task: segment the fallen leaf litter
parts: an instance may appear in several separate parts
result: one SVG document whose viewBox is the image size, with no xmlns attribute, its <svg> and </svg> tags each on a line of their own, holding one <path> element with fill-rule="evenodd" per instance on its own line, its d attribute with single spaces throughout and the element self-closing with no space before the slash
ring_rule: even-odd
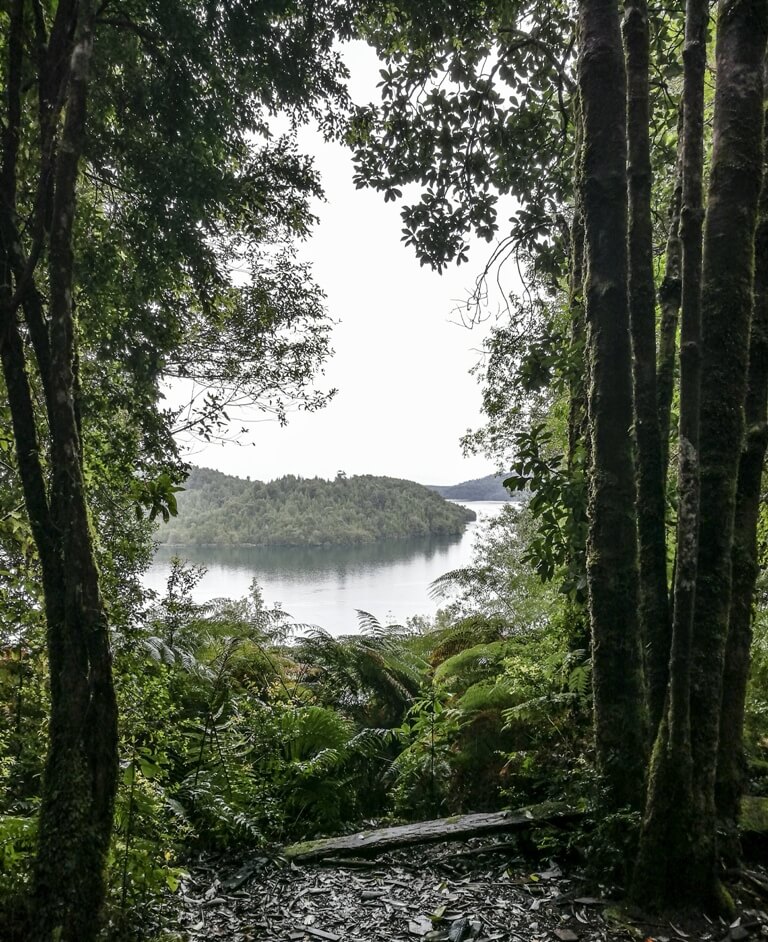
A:
<svg viewBox="0 0 768 942">
<path fill-rule="evenodd" d="M 484 854 L 482 844 L 462 853 L 454 843 L 391 852 L 374 860 L 338 860 L 300 866 L 276 859 L 256 858 L 237 868 L 226 869 L 221 862 L 202 864 L 190 872 L 177 897 L 173 929 L 190 942 L 221 939 L 230 942 L 449 942 L 604 942 L 615 939 L 660 942 L 735 942 L 747 939 L 768 939 L 768 915 L 761 909 L 743 909 L 739 919 L 731 923 L 702 919 L 682 926 L 668 922 L 642 925 L 618 914 L 613 902 L 588 893 L 579 874 L 563 874 L 555 863 L 532 865 L 512 858 L 514 844 L 507 859 L 500 859 L 498 844 Z M 764 906 L 754 899 L 743 902 Z"/>
</svg>

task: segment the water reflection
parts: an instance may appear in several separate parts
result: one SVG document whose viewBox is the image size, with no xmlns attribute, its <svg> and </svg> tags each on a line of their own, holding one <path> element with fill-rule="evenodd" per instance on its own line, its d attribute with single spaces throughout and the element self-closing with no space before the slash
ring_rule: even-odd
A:
<svg viewBox="0 0 768 942">
<path fill-rule="evenodd" d="M 294 578 L 299 582 L 314 578 L 316 573 L 334 572 L 340 575 L 350 572 L 385 567 L 394 563 L 406 563 L 420 557 L 430 561 L 436 556 L 447 556 L 456 545 L 461 543 L 465 536 L 443 538 L 420 538 L 404 540 L 392 540 L 356 545 L 310 547 L 186 546 L 159 546 L 155 558 L 156 564 L 167 564 L 175 554 L 195 563 L 251 572 L 279 573 L 286 578 Z"/>
<path fill-rule="evenodd" d="M 462 536 L 392 540 L 352 546 L 302 547 L 260 547 L 228 546 L 160 547 L 145 580 L 147 587 L 162 592 L 170 569 L 170 560 L 175 555 L 206 567 L 208 571 L 194 592 L 197 602 L 219 597 L 241 597 L 246 593 L 252 578 L 257 578 L 270 605 L 279 602 L 298 622 L 317 624 L 337 634 L 357 630 L 357 608 L 370 612 L 381 620 L 403 621 L 411 615 L 432 615 L 437 607 L 428 590 L 430 583 L 445 572 L 468 565 L 477 531 L 490 516 L 495 516 L 503 505 L 497 502 L 466 503 L 478 513 L 478 522 L 469 525 Z"/>
</svg>

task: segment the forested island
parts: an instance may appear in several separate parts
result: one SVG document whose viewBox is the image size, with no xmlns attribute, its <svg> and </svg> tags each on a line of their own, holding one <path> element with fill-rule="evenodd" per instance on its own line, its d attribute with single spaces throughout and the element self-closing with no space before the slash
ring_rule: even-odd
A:
<svg viewBox="0 0 768 942">
<path fill-rule="evenodd" d="M 193 468 L 178 499 L 178 513 L 158 533 L 159 542 L 174 545 L 289 545 L 358 544 L 384 539 L 459 535 L 475 517 L 474 512 L 462 506 L 450 503 L 428 488 L 411 481 L 371 475 L 347 476 L 341 473 L 332 481 L 316 478 L 307 479 L 290 475 L 267 483 L 246 480 L 206 468 Z"/>
</svg>

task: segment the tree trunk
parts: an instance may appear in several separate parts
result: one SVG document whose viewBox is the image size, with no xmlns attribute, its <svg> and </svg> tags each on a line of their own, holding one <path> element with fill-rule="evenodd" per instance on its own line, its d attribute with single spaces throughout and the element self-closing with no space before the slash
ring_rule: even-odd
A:
<svg viewBox="0 0 768 942">
<path fill-rule="evenodd" d="M 667 585 L 664 479 L 657 402 L 655 330 L 655 288 L 653 264 L 653 232 L 651 210 L 652 176 L 650 154 L 649 39 L 648 10 L 646 0 L 625 0 L 624 36 L 627 76 L 628 195 L 629 205 L 629 307 L 633 358 L 634 422 L 637 452 L 637 521 L 639 541 L 639 608 L 640 632 L 646 652 L 646 670 L 650 730 L 654 735 L 661 717 L 667 685 L 671 634 Z"/>
<path fill-rule="evenodd" d="M 682 245 L 680 237 L 680 221 L 682 198 L 682 183 L 683 105 L 681 101 L 678 128 L 678 157 L 675 178 L 675 183 L 669 210 L 668 234 L 665 252 L 665 273 L 658 292 L 661 313 L 659 333 L 659 344 L 657 374 L 657 407 L 662 456 L 662 476 L 666 486 L 669 463 L 669 446 L 671 419 L 671 408 L 674 390 L 678 324 L 682 290 Z"/>
<path fill-rule="evenodd" d="M 750 335 L 748 379 L 745 403 L 745 438 L 739 464 L 732 556 L 732 581 L 729 626 L 724 673 L 716 790 L 717 818 L 731 836 L 735 837 L 744 783 L 743 730 L 745 702 L 749 667 L 755 585 L 758 571 L 757 528 L 760 503 L 762 475 L 768 437 L 768 167 L 764 152 L 763 179 L 755 244 L 754 307 Z"/>
<path fill-rule="evenodd" d="M 586 332 L 584 305 L 584 220 L 579 191 L 579 178 L 582 156 L 582 118 L 577 95 L 575 95 L 575 109 L 574 211 L 570 231 L 570 270 L 568 303 L 570 319 L 570 377 L 569 381 L 567 469 L 572 482 L 585 473 L 589 462 L 587 408 L 587 366 L 585 354 Z M 586 608 L 584 522 L 585 507 L 580 501 L 569 507 L 569 533 L 568 580 L 570 584 L 568 617 L 569 633 L 569 646 L 571 650 L 589 650 L 589 631 Z"/>
<path fill-rule="evenodd" d="M 54 178 L 41 180 L 40 205 L 51 199 L 48 285 L 50 320 L 46 320 L 41 294 L 32 280 L 38 257 L 26 258 L 15 226 L 15 181 L 19 134 L 18 80 L 23 60 L 20 20 L 15 19 L 9 46 L 9 83 L 0 200 L 1 284 L 0 297 L 0 351 L 25 502 L 40 557 L 43 580 L 51 686 L 50 741 L 43 784 L 34 885 L 33 939 L 48 942 L 89 942 L 96 937 L 105 890 L 105 870 L 117 777 L 117 725 L 107 621 L 100 594 L 82 473 L 82 450 L 75 409 L 72 230 L 78 169 L 85 130 L 86 96 L 91 45 L 91 6 L 84 0 L 77 5 L 59 4 L 49 43 L 47 67 L 38 75 L 42 102 L 57 96 L 56 89 L 66 80 L 66 112 L 54 166 L 49 160 L 52 141 L 44 141 L 41 162 L 56 169 Z M 45 394 L 49 433 L 52 480 L 49 495 L 41 462 L 35 408 L 28 376 L 29 363 L 15 315 L 20 304 L 24 310 Z"/>
<path fill-rule="evenodd" d="M 666 713 L 659 729 L 651 761 L 647 802 L 632 890 L 634 900 L 648 907 L 694 903 L 700 894 L 699 874 L 689 872 L 685 862 L 695 854 L 693 771 L 690 712 L 690 665 L 696 577 L 699 505 L 699 452 L 701 324 L 701 251 L 704 80 L 708 7 L 706 0 L 687 0 L 684 69 L 682 162 L 682 328 L 681 332 L 677 552 L 670 675 Z"/>
<path fill-rule="evenodd" d="M 90 4 L 82 3 L 71 67 L 70 93 L 56 173 L 49 256 L 51 331 L 51 384 L 55 408 L 51 424 L 53 482 L 51 490 L 51 518 L 56 529 L 63 566 L 63 618 L 48 626 L 51 691 L 50 741 L 43 787 L 34 892 L 36 901 L 37 929 L 39 939 L 61 938 L 61 942 L 87 942 L 95 937 L 105 892 L 105 872 L 117 782 L 117 712 L 112 677 L 107 620 L 100 593 L 82 472 L 82 450 L 76 415 L 75 394 L 72 283 L 72 233 L 78 164 L 84 135 L 87 82 L 92 45 Z"/>
<path fill-rule="evenodd" d="M 364 831 L 344 836 L 310 840 L 284 847 L 281 854 L 291 861 L 309 862 L 337 857 L 374 856 L 396 849 L 416 845 L 460 840 L 508 831 L 517 831 L 549 823 L 567 822 L 578 819 L 581 813 L 561 803 L 548 802 L 516 810 L 458 815 L 447 818 L 422 821 L 409 824 Z"/>
<path fill-rule="evenodd" d="M 715 785 L 724 659 L 729 620 L 736 483 L 743 440 L 748 353 L 754 270 L 754 238 L 762 168 L 763 122 L 763 81 L 762 66 L 768 32 L 768 4 L 726 0 L 720 4 L 717 39 L 717 69 L 711 173 L 704 238 L 702 319 L 703 345 L 701 409 L 701 509 L 691 681 L 691 714 L 697 718 L 692 730 L 695 795 L 699 817 L 696 830 L 698 855 L 689 863 L 689 871 L 699 874 L 702 885 L 715 879 Z"/>
<path fill-rule="evenodd" d="M 590 385 L 588 396 L 591 444 L 591 460 L 587 568 L 592 639 L 596 752 L 607 808 L 639 807 L 643 792 L 646 746 L 642 657 L 637 614 L 638 581 L 634 467 L 631 428 L 633 418 L 627 275 L 626 85 L 618 8 L 611 0 L 581 0 L 579 7 L 579 82 L 584 128 L 581 193 L 585 224 L 587 353 Z"/>
</svg>

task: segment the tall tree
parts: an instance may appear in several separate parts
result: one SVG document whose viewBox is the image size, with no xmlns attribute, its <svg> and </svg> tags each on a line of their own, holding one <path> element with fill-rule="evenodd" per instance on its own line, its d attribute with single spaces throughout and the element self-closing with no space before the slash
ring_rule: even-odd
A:
<svg viewBox="0 0 768 942">
<path fill-rule="evenodd" d="M 754 269 L 754 237 L 762 167 L 763 60 L 768 34 L 768 5 L 722 0 L 719 10 L 716 54 L 717 66 L 711 173 L 704 229 L 704 251 L 701 283 L 701 353 L 696 336 L 686 347 L 686 238 L 683 234 L 683 305 L 682 370 L 686 368 L 685 354 L 700 360 L 702 377 L 699 445 L 683 437 L 683 402 L 681 406 L 681 475 L 687 453 L 695 477 L 697 463 L 700 482 L 697 541 L 694 521 L 688 529 L 679 521 L 678 558 L 668 743 L 661 737 L 654 754 L 661 756 L 657 782 L 652 778 L 644 826 L 643 845 L 635 879 L 635 896 L 649 903 L 683 903 L 714 908 L 718 903 L 715 787 L 723 675 L 731 596 L 731 571 L 737 479 L 742 445 Z M 687 515 L 696 516 L 696 488 L 694 477 L 680 481 L 680 502 Z M 673 884 L 659 885 L 654 849 L 663 848 L 666 867 L 678 866 Z M 663 766 L 682 783 L 681 789 L 664 788 Z M 694 603 L 692 624 L 678 623 L 678 606 L 689 608 Z M 686 584 L 681 584 L 681 569 L 686 571 Z M 684 508 L 689 495 L 693 506 Z"/>
<path fill-rule="evenodd" d="M 590 618 L 592 627 L 595 728 L 598 764 L 606 785 L 609 808 L 638 807 L 642 796 L 646 749 L 644 681 L 638 618 L 637 529 L 633 509 L 636 497 L 631 431 L 633 419 L 627 257 L 626 81 L 618 9 L 611 0 L 583 0 L 579 5 L 580 44 L 578 74 L 584 138 L 580 184 L 585 226 L 587 351 L 589 379 L 588 408 L 591 443 L 587 561 Z"/>
<path fill-rule="evenodd" d="M 695 803 L 693 787 L 694 771 L 691 740 L 690 671 L 698 550 L 699 506 L 699 429 L 701 366 L 702 167 L 703 161 L 704 85 L 708 12 L 707 0 L 689 0 L 686 6 L 682 140 L 680 149 L 681 177 L 682 321 L 680 355 L 680 404 L 678 478 L 677 555 L 675 573 L 670 678 L 666 711 L 656 737 L 649 776 L 648 798 L 633 889 L 635 896 L 644 902 L 672 903 L 671 892 L 686 900 L 698 897 L 700 873 L 691 874 L 686 864 L 695 852 Z"/>
<path fill-rule="evenodd" d="M 701 495 L 695 617 L 691 672 L 691 714 L 696 717 L 692 740 L 698 802 L 702 810 L 705 839 L 693 869 L 701 868 L 702 878 L 715 870 L 715 783 L 724 659 L 731 599 L 731 561 L 738 468 L 743 439 L 750 323 L 753 297 L 755 227 L 763 161 L 763 62 L 768 34 L 768 4 L 723 0 L 719 9 L 716 53 L 717 73 L 710 180 L 705 223 L 702 292 L 702 331 L 703 337 L 701 415 Z"/>
<path fill-rule="evenodd" d="M 635 431 L 637 451 L 637 519 L 639 546 L 639 612 L 641 635 L 645 647 L 650 729 L 655 730 L 661 717 L 667 685 L 671 629 L 668 600 L 665 519 L 665 487 L 657 399 L 656 354 L 656 312 L 653 252 L 650 85 L 650 45 L 648 8 L 645 0 L 625 0 L 624 37 L 626 54 L 629 211 L 629 274 L 628 281 L 632 355 Z"/>
<path fill-rule="evenodd" d="M 750 334 L 748 379 L 745 406 L 745 437 L 739 464 L 732 557 L 732 580 L 729 625 L 724 674 L 717 776 L 717 816 L 732 836 L 739 818 L 745 774 L 743 750 L 744 709 L 749 670 L 755 587 L 758 570 L 757 529 L 764 462 L 768 440 L 768 165 L 765 160 L 768 149 L 764 141 L 763 182 L 755 244 L 754 306 Z"/>
<path fill-rule="evenodd" d="M 104 870 L 111 833 L 112 811 L 117 779 L 117 717 L 106 616 L 100 592 L 83 479 L 80 427 L 76 410 L 76 366 L 74 339 L 72 239 L 78 171 L 85 129 L 88 76 L 92 51 L 93 11 L 89 3 L 59 6 L 53 23 L 40 82 L 40 177 L 35 242 L 26 257 L 16 230 L 15 201 L 21 131 L 21 93 L 24 35 L 24 4 L 15 3 L 14 34 L 9 44 L 7 124 L 3 171 L 2 232 L 4 270 L 1 356 L 25 498 L 38 549 L 44 584 L 51 684 L 50 744 L 43 786 L 35 883 L 38 938 L 93 939 L 95 928 L 92 913 L 100 911 L 104 893 Z M 23 307 L 45 394 L 52 474 L 50 490 L 46 489 L 25 348 L 15 314 L 19 305 Z M 31 277 L 44 239 L 47 244 L 49 299 L 46 323 L 42 297 Z"/>
<path fill-rule="evenodd" d="M 50 740 L 43 785 L 34 886 L 32 939 L 89 942 L 98 930 L 117 776 L 116 713 L 107 617 L 102 599 L 86 482 L 89 440 L 105 416 L 90 417 L 82 408 L 85 401 L 100 411 L 114 407 L 155 461 L 173 454 L 168 415 L 163 413 L 158 384 L 175 363 L 183 376 L 218 386 L 199 418 L 213 423 L 230 390 L 282 413 L 287 394 L 312 407 L 323 403 L 306 384 L 327 351 L 327 325 L 319 294 L 290 253 L 289 240 L 303 236 L 312 220 L 307 200 L 319 191 L 316 176 L 287 139 L 258 146 L 270 136 L 265 115 L 286 108 L 296 122 L 312 114 L 328 118 L 344 99 L 343 68 L 330 47 L 347 14 L 332 4 L 297 12 L 291 3 L 269 6 L 246 2 L 226 6 L 124 3 L 119 12 L 81 0 L 47 3 L 13 0 L 2 9 L 0 88 L 4 96 L 0 207 L 0 354 L 23 494 L 39 557 L 46 616 L 51 695 Z M 128 486 L 145 505 L 164 500 L 140 474 Z M 233 262 L 248 262 L 253 277 L 245 286 L 232 281 Z"/>
<path fill-rule="evenodd" d="M 682 146 L 683 138 L 682 127 L 683 109 L 681 104 L 678 125 L 678 150 L 673 191 L 668 210 L 668 230 L 665 251 L 665 271 L 658 293 L 660 312 L 658 360 L 657 367 L 657 396 L 658 420 L 662 454 L 662 480 L 667 481 L 669 465 L 669 443 L 671 420 L 671 411 L 675 385 L 678 324 L 681 304 L 682 286 L 682 246 L 680 238 L 680 219 L 682 199 Z"/>
<path fill-rule="evenodd" d="M 565 301 L 568 283 L 551 259 L 563 255 L 554 220 L 573 203 L 583 213 L 589 434 L 591 459 L 587 562 L 592 630 L 597 753 L 609 809 L 646 806 L 633 892 L 638 900 L 653 905 L 709 907 L 717 902 L 714 768 L 720 743 L 721 785 L 727 776 L 721 731 L 739 746 L 730 726 L 741 724 L 746 638 L 735 626 L 730 576 L 750 593 L 752 511 L 736 492 L 738 467 L 747 474 L 742 448 L 756 210 L 762 158 L 761 63 L 766 41 L 766 4 L 720 0 L 716 55 L 717 73 L 707 213 L 702 210 L 708 3 L 690 0 L 686 6 L 682 119 L 676 143 L 679 16 L 676 10 L 656 11 L 649 36 L 641 2 L 626 2 L 625 44 L 629 74 L 629 113 L 624 113 L 625 82 L 617 4 L 585 0 L 578 5 L 578 93 L 584 131 L 578 202 L 566 184 L 544 190 L 528 178 L 529 167 L 561 174 L 574 150 L 516 132 L 534 110 L 540 131 L 556 95 L 572 66 L 565 37 L 574 34 L 561 26 L 559 37 L 536 2 L 468 4 L 455 0 L 426 29 L 408 1 L 373 37 L 394 66 L 385 74 L 383 109 L 367 109 L 357 139 L 360 178 L 397 199 L 401 183 L 423 182 L 422 204 L 404 209 L 408 237 L 424 260 L 437 266 L 464 253 L 463 233 L 493 229 L 496 217 L 485 215 L 491 186 L 520 200 L 506 245 L 525 245 L 539 271 L 559 271 L 555 291 Z M 673 622 L 644 617 L 647 637 L 664 636 L 649 656 L 651 730 L 657 733 L 645 797 L 645 691 L 637 616 L 638 567 L 635 512 L 649 515 L 640 530 L 641 556 L 654 545 L 656 601 L 665 595 L 664 499 L 678 304 L 682 304 L 677 532 Z M 675 181 L 668 170 L 652 198 L 670 195 L 667 268 L 662 294 L 662 388 L 652 395 L 654 303 L 649 229 L 647 132 L 650 125 L 658 162 L 679 163 Z M 757 346 L 747 405 L 757 433 L 748 439 L 749 462 L 761 460 L 760 331 L 758 318 L 751 338 Z M 504 389 L 489 396 L 492 447 L 525 411 L 500 407 Z M 492 384 L 519 377 L 513 325 L 507 361 L 494 346 L 488 376 Z M 479 117 L 481 133 L 465 136 L 464 96 L 494 102 Z M 636 502 L 630 427 L 637 426 L 639 484 L 645 473 L 651 504 Z M 510 54 L 512 36 L 522 49 L 543 49 L 548 76 Z M 727 635 L 739 681 L 720 706 Z M 658 74 L 668 104 L 648 110 L 648 65 Z M 516 91 L 523 75 L 538 101 L 529 114 Z M 466 68 L 491 59 L 493 50 L 510 70 Z M 498 25 L 496 48 L 477 22 Z M 470 181 L 484 190 L 475 216 Z M 630 355 L 628 310 L 633 310 L 633 361 Z M 496 75 L 508 84 L 509 114 Z M 546 249 L 540 252 L 526 240 L 531 231 Z M 550 225 L 543 223 L 542 205 L 550 206 Z M 464 201 L 458 210 L 450 200 L 460 194 Z M 571 282 L 569 310 L 578 296 Z"/>
</svg>

